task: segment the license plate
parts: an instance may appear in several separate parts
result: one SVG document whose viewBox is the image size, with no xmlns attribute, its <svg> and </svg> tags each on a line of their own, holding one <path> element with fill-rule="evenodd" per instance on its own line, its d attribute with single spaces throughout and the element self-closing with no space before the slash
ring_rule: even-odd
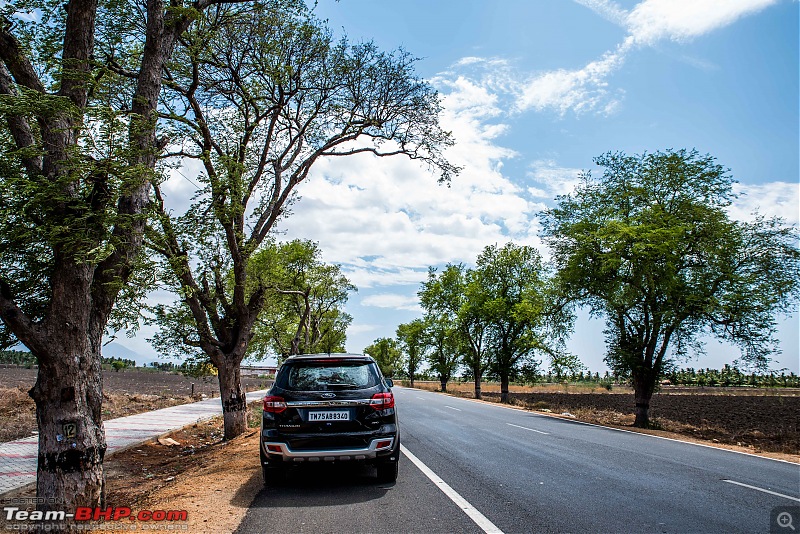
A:
<svg viewBox="0 0 800 534">
<path fill-rule="evenodd" d="M 331 411 L 313 412 L 309 412 L 309 422 L 328 421 L 349 421 L 349 410 L 342 410 L 340 411 Z"/>
</svg>

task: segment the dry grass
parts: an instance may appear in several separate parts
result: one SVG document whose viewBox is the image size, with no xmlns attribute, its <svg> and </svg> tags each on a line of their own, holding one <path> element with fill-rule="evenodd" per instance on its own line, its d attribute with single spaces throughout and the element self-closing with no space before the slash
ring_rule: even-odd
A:
<svg viewBox="0 0 800 534">
<path fill-rule="evenodd" d="M 113 454 L 104 461 L 106 481 L 106 506 L 129 507 L 135 511 L 146 510 L 188 510 L 187 522 L 161 523 L 165 530 L 196 532 L 233 532 L 244 516 L 252 500 L 262 487 L 258 450 L 260 401 L 249 405 L 250 430 L 241 436 L 229 441 L 222 441 L 222 419 L 218 417 L 185 427 L 169 434 L 179 445 L 168 446 L 151 439 L 138 446 Z M 82 525 L 99 534 L 119 532 L 120 525 L 93 522 Z M 35 488 L 30 486 L 5 496 L 5 498 L 35 498 Z M 1 515 L 0 530 L 15 529 Z M 33 505 L 26 505 L 22 509 L 33 510 Z"/>
<path fill-rule="evenodd" d="M 0 443 L 31 435 L 37 428 L 34 400 L 28 395 L 26 388 L 20 387 L 13 388 L 0 388 Z"/>
</svg>

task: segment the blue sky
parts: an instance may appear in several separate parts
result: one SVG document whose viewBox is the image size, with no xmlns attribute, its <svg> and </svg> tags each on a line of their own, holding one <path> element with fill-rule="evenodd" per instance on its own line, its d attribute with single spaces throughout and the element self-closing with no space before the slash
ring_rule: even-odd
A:
<svg viewBox="0 0 800 534">
<path fill-rule="evenodd" d="M 359 352 L 376 338 L 393 336 L 397 325 L 421 315 L 415 294 L 429 267 L 460 261 L 471 265 L 484 245 L 509 241 L 537 246 L 548 256 L 539 238 L 538 211 L 552 205 L 554 195 L 570 192 L 581 169 L 592 169 L 592 158 L 610 150 L 636 153 L 673 148 L 697 148 L 730 169 L 743 195 L 731 209 L 731 216 L 747 220 L 754 210 L 799 222 L 798 36 L 799 4 L 792 0 L 653 0 L 618 2 L 606 0 L 489 0 L 379 2 L 367 0 L 320 0 L 315 12 L 337 33 L 346 32 L 352 41 L 374 40 L 384 51 L 402 47 L 418 57 L 417 71 L 440 91 L 445 109 L 441 122 L 457 139 L 447 157 L 465 169 L 448 188 L 437 185 L 433 174 L 406 159 L 359 157 L 319 162 L 310 179 L 298 189 L 302 198 L 282 227 L 285 237 L 319 240 L 325 261 L 340 263 L 359 289 L 346 307 L 355 319 L 348 336 L 348 351 Z M 568 347 L 593 371 L 604 372 L 602 321 L 589 319 L 582 314 Z M 799 371 L 797 314 L 780 323 L 781 354 L 772 367 Z M 706 358 L 685 365 L 718 367 L 739 357 L 738 349 L 710 341 Z M 151 353 L 142 335 L 119 342 L 143 354 Z M 172 185 L 176 194 L 187 182 L 176 179 Z"/>
</svg>

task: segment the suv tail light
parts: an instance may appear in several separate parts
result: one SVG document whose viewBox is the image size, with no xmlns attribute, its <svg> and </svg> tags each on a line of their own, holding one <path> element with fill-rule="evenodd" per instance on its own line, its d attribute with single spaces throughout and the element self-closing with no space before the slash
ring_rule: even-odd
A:
<svg viewBox="0 0 800 534">
<path fill-rule="evenodd" d="M 263 398 L 263 411 L 270 413 L 280 413 L 286 410 L 287 406 L 284 398 L 279 396 L 269 395 Z"/>
<path fill-rule="evenodd" d="M 371 398 L 370 402 L 370 406 L 377 411 L 393 408 L 395 405 L 394 397 L 392 393 L 375 393 Z"/>
</svg>

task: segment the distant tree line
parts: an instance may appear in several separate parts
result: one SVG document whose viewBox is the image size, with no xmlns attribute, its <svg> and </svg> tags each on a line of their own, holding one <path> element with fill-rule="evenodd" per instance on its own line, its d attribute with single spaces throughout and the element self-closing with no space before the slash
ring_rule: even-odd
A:
<svg viewBox="0 0 800 534">
<path fill-rule="evenodd" d="M 173 362 L 151 362 L 149 367 L 163 371 L 175 371 L 179 369 L 181 364 L 177 364 Z"/>
<path fill-rule="evenodd" d="M 5 364 L 24 365 L 22 366 L 34 365 L 38 364 L 37 363 L 36 359 L 31 353 L 26 351 L 10 350 L 2 350 L 0 353 L 0 363 Z"/>
<path fill-rule="evenodd" d="M 103 357 L 102 360 L 103 365 L 110 365 L 113 370 L 118 371 L 128 368 L 135 368 L 137 363 L 133 360 L 121 358 L 113 357 Z"/>
<path fill-rule="evenodd" d="M 787 374 L 785 370 L 758 373 L 752 372 L 748 374 L 733 366 L 726 364 L 721 370 L 707 368 L 695 370 L 691 368 L 673 370 L 666 373 L 664 378 L 674 385 L 697 386 L 742 386 L 763 388 L 772 387 L 786 387 L 795 388 L 800 387 L 800 377 L 793 372 Z"/>
<path fill-rule="evenodd" d="M 691 368 L 671 370 L 665 373 L 661 385 L 711 387 L 793 388 L 800 388 L 800 376 L 786 370 L 747 373 L 727 363 L 722 369 L 697 369 Z M 518 372 L 513 383 L 519 385 L 533 385 L 539 383 L 595 384 L 609 388 L 615 385 L 630 385 L 631 381 L 630 376 L 607 371 L 602 375 L 598 372 L 583 371 L 563 373 L 559 378 L 553 371 L 532 373 Z M 424 369 L 415 373 L 415 381 L 431 381 L 438 380 L 438 375 L 431 369 Z M 399 363 L 393 376 L 400 379 L 409 380 L 409 375 L 403 365 L 407 357 L 401 356 Z M 472 382 L 474 379 L 466 368 L 463 373 L 454 379 L 461 382 Z M 499 381 L 499 377 L 488 372 L 483 379 L 487 381 Z"/>
<path fill-rule="evenodd" d="M 0 353 L 0 364 L 9 364 L 25 366 L 37 365 L 37 360 L 35 356 L 28 351 L 8 350 L 2 350 Z M 135 368 L 137 363 L 133 360 L 114 357 L 102 357 L 102 364 L 108 365 L 117 370 L 124 368 Z"/>
</svg>

